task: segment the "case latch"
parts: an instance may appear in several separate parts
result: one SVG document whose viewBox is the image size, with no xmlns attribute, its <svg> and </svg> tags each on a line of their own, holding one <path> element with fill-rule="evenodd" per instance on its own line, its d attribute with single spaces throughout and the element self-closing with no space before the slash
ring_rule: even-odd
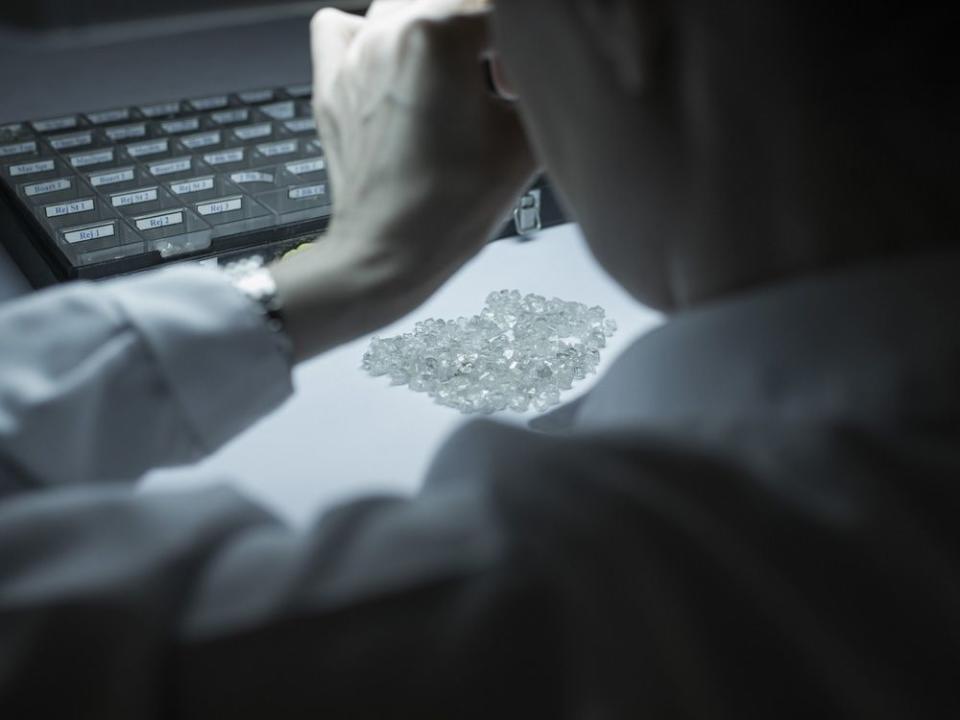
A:
<svg viewBox="0 0 960 720">
<path fill-rule="evenodd" d="M 542 198 L 540 189 L 533 189 L 526 193 L 520 200 L 514 211 L 514 218 L 517 234 L 523 236 L 531 235 L 542 230 Z"/>
</svg>

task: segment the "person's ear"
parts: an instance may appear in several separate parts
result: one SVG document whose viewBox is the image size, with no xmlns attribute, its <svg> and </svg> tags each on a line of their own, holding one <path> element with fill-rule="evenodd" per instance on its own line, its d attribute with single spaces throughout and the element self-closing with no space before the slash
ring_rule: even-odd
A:
<svg viewBox="0 0 960 720">
<path fill-rule="evenodd" d="M 598 53 L 608 61 L 615 78 L 627 93 L 633 95 L 643 94 L 656 83 L 666 39 L 667 24 L 665 17 L 664 0 L 573 0 L 583 21 L 584 27 Z"/>
</svg>

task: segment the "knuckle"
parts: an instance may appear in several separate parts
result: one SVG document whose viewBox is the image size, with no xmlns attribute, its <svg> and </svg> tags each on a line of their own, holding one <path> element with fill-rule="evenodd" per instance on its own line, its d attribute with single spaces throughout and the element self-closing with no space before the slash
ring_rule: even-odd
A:
<svg viewBox="0 0 960 720">
<path fill-rule="evenodd" d="M 441 40 L 437 22 L 427 18 L 417 18 L 408 22 L 402 31 L 400 39 L 402 45 L 405 50 L 422 54 L 433 54 L 438 51 Z"/>
<path fill-rule="evenodd" d="M 333 8 L 325 7 L 316 12 L 313 16 L 311 22 L 311 28 L 315 31 L 321 27 L 326 25 L 333 21 L 336 16 L 336 12 Z"/>
</svg>

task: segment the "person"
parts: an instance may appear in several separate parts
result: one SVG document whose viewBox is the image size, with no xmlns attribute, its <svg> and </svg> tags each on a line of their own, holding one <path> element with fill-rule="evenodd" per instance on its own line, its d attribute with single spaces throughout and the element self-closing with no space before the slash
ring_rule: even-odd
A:
<svg viewBox="0 0 960 720">
<path fill-rule="evenodd" d="M 736 0 L 502 0 L 493 8 L 462 0 L 378 0 L 364 19 L 325 10 L 314 19 L 315 109 L 337 199 L 328 237 L 255 278 L 258 297 L 209 271 L 185 267 L 98 284 L 74 284 L 3 307 L 0 363 L 0 714 L 5 718 L 672 718 L 687 717 L 948 718 L 960 714 L 960 361 L 956 78 L 949 61 L 956 28 L 940 4 Z M 280 404 L 291 392 L 289 368 L 414 309 L 482 244 L 540 163 L 548 171 L 605 269 L 637 298 L 668 313 L 670 321 L 629 348 L 588 396 L 532 430 L 477 421 L 448 440 L 416 498 L 374 497 L 333 509 L 301 533 L 230 489 L 143 496 L 130 483 L 152 467 L 195 461 Z M 491 61 L 499 94 L 490 93 L 482 61 Z"/>
</svg>

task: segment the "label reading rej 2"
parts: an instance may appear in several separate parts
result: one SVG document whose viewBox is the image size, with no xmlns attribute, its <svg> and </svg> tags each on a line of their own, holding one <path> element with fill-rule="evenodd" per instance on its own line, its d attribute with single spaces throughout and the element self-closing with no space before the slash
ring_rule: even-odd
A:
<svg viewBox="0 0 960 720">
<path fill-rule="evenodd" d="M 160 215 L 156 215 L 136 219 L 136 225 L 139 230 L 146 231 L 160 229 L 169 226 L 183 224 L 183 211 L 176 211 Z"/>
</svg>

